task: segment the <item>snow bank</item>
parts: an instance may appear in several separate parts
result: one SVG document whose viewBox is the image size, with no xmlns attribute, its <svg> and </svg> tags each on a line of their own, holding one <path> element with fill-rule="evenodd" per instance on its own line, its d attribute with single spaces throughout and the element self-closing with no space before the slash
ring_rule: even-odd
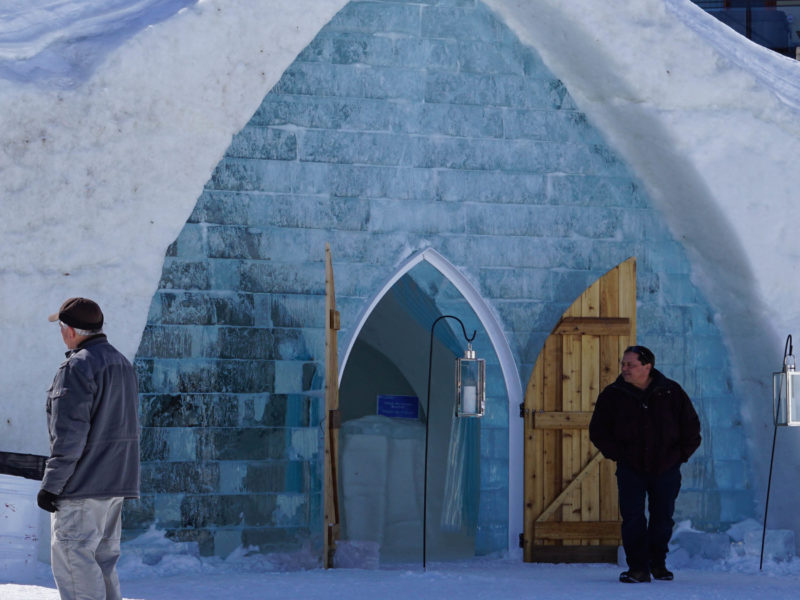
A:
<svg viewBox="0 0 800 600">
<path fill-rule="evenodd" d="M 46 319 L 68 296 L 83 295 L 94 298 L 104 309 L 110 341 L 130 358 L 135 354 L 159 278 L 166 248 L 179 233 L 203 187 L 236 131 L 243 126 L 283 71 L 344 2 L 340 0 L 283 0 L 266 3 L 206 0 L 182 11 L 167 21 L 148 27 L 103 57 L 103 61 L 89 80 L 68 91 L 0 79 L 0 195 L 6 217 L 0 223 L 3 251 L 0 256 L 0 351 L 6 359 L 0 374 L 1 438 L 4 450 L 45 454 L 47 445 L 43 411 L 44 393 L 61 359 L 63 347 L 59 334 Z M 69 12 L 46 28 L 54 35 L 74 30 Z M 113 8 L 117 1 L 91 2 L 97 14 Z"/>
<path fill-rule="evenodd" d="M 67 88 L 75 86 L 87 78 L 104 59 L 109 51 L 146 26 L 172 16 L 179 9 L 198 0 L 73 0 L 69 3 L 50 0 L 6 0 L 0 10 L 0 76 L 24 83 L 35 83 Z"/>
</svg>

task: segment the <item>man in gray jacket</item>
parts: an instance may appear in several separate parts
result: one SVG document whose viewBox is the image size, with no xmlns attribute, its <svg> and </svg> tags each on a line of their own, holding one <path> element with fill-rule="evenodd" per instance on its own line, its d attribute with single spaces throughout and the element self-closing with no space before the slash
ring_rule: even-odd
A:
<svg viewBox="0 0 800 600">
<path fill-rule="evenodd" d="M 50 451 L 37 501 L 40 507 L 52 513 L 51 563 L 55 580 L 62 600 L 84 599 L 117 600 L 121 598 L 116 566 L 120 553 L 122 499 L 139 497 L 139 448 L 138 389 L 134 370 L 130 362 L 109 343 L 102 331 L 104 318 L 100 306 L 87 298 L 69 298 L 48 320 L 59 323 L 62 338 L 68 350 L 48 392 L 47 405 Z"/>
</svg>

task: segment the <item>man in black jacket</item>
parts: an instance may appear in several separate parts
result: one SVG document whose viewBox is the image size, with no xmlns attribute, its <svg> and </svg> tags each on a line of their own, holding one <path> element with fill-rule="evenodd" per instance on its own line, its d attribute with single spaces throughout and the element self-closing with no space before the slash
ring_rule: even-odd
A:
<svg viewBox="0 0 800 600">
<path fill-rule="evenodd" d="M 701 443 L 699 419 L 688 396 L 678 383 L 667 378 L 654 367 L 656 357 L 645 346 L 631 346 L 625 350 L 621 363 L 621 375 L 598 396 L 589 429 L 590 439 L 606 458 L 616 461 L 620 511 L 622 518 L 622 540 L 629 569 L 620 575 L 620 581 L 627 583 L 649 582 L 652 576 L 660 580 L 673 580 L 673 574 L 664 566 L 674 523 L 672 517 L 681 482 L 680 465 L 688 460 Z M 645 497 L 648 501 L 649 523 L 645 514 Z"/>
</svg>

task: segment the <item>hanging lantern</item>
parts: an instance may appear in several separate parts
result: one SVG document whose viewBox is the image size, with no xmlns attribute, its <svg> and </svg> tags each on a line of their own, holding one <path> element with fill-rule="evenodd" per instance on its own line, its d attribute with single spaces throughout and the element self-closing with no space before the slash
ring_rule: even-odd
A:
<svg viewBox="0 0 800 600">
<path fill-rule="evenodd" d="M 784 367 L 782 371 L 773 373 L 773 413 L 775 425 L 786 426 L 800 426 L 800 372 L 795 370 L 795 360 L 793 354 L 788 354 L 784 360 Z"/>
<path fill-rule="evenodd" d="M 485 412 L 485 360 L 476 358 L 476 354 L 469 342 L 463 358 L 456 359 L 455 371 L 456 383 L 456 417 L 482 417 Z"/>
<path fill-rule="evenodd" d="M 795 369 L 795 360 L 792 347 L 792 338 L 791 334 L 787 336 L 784 351 L 783 371 L 773 373 L 773 419 L 774 423 L 772 447 L 767 485 L 767 492 L 765 504 L 759 570 L 763 567 L 764 550 L 767 528 L 767 519 L 768 511 L 778 426 L 795 426 L 800 425 L 800 398 L 795 397 L 800 395 L 800 374 Z"/>
<path fill-rule="evenodd" d="M 471 345 L 471 341 L 475 338 L 477 331 L 473 330 L 472 337 L 468 337 L 463 322 L 458 317 L 451 315 L 441 315 L 435 319 L 431 327 L 429 347 L 425 429 L 425 446 L 423 499 L 422 548 L 422 557 L 423 569 L 426 569 L 427 551 L 427 516 L 428 464 L 430 425 L 431 380 L 432 371 L 434 332 L 436 325 L 440 320 L 448 318 L 456 320 L 461 326 L 467 346 L 464 357 L 456 359 L 455 366 L 455 393 L 456 417 L 483 417 L 485 410 L 485 360 L 476 358 L 476 354 Z"/>
</svg>

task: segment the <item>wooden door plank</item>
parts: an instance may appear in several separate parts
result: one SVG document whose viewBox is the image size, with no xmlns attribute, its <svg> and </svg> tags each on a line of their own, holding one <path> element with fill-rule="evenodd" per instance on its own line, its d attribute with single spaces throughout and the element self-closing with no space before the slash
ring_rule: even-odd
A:
<svg viewBox="0 0 800 600">
<path fill-rule="evenodd" d="M 532 427 L 535 429 L 588 429 L 592 414 L 591 411 L 578 411 L 561 411 L 553 412 L 537 411 L 532 417 Z"/>
<path fill-rule="evenodd" d="M 599 469 L 599 520 L 608 521 L 619 518 L 618 499 L 615 471 L 615 462 L 608 460 L 603 460 Z M 603 388 L 613 382 L 619 371 L 619 337 L 605 337 L 600 339 L 600 386 Z"/>
<path fill-rule="evenodd" d="M 536 528 L 537 535 L 543 538 L 567 540 L 594 539 L 605 539 L 619 537 L 621 523 L 615 519 L 614 521 L 605 521 L 583 522 L 579 521 L 571 522 L 538 522 Z"/>
<path fill-rule="evenodd" d="M 534 478 L 534 485 L 535 515 L 538 515 L 544 507 L 545 499 L 545 448 L 543 436 L 534 434 L 531 428 L 531 434 L 534 435 L 534 450 L 536 454 Z M 544 364 L 538 364 L 536 401 L 535 406 L 540 409 L 544 404 Z"/>
<path fill-rule="evenodd" d="M 619 266 L 606 273 L 600 281 L 600 316 L 608 318 L 617 318 L 622 316 L 619 310 L 620 282 L 620 268 Z"/>
<path fill-rule="evenodd" d="M 581 303 L 580 316 L 583 318 L 600 318 L 600 305 L 599 280 L 593 283 L 580 297 Z"/>
<path fill-rule="evenodd" d="M 599 386 L 601 390 L 615 380 L 619 373 L 619 339 L 615 336 L 603 336 L 600 341 L 600 369 Z M 619 317 L 619 297 L 620 293 L 619 272 L 619 267 L 608 272 L 600 281 L 600 312 L 602 317 Z"/>
<path fill-rule="evenodd" d="M 563 412 L 574 412 L 580 408 L 581 360 L 581 336 L 571 335 L 563 335 L 562 340 L 562 406 Z M 572 429 L 563 429 L 561 433 L 562 439 L 562 481 L 571 481 L 582 468 L 580 440 L 580 431 Z M 574 486 L 571 492 L 564 497 L 561 508 L 562 514 L 562 521 L 574 521 L 580 519 L 581 507 L 580 486 Z"/>
<path fill-rule="evenodd" d="M 591 414 L 598 391 L 599 345 L 599 336 L 608 334 L 607 327 L 594 334 L 584 333 L 581 338 L 581 391 L 580 410 L 585 414 Z M 599 469 L 593 469 L 581 483 L 581 512 L 580 521 L 585 522 L 597 521 L 599 517 Z M 581 314 L 583 319 L 601 319 L 600 314 L 600 279 L 591 285 L 582 296 Z M 580 432 L 581 465 L 589 462 L 595 449 L 589 438 L 588 427 Z M 589 536 L 590 540 L 585 537 L 580 541 L 584 545 L 598 545 L 601 539 Z M 625 324 L 628 329 L 631 325 Z"/>
<path fill-rule="evenodd" d="M 573 335 L 562 336 L 562 412 L 575 412 L 580 410 L 581 390 L 581 337 Z"/>
<path fill-rule="evenodd" d="M 629 318 L 625 317 L 614 317 L 572 316 L 562 318 L 553 330 L 553 334 L 566 335 L 630 335 L 632 326 Z"/>
<path fill-rule="evenodd" d="M 599 391 L 599 346 L 600 338 L 595 336 L 583 336 L 581 341 L 582 345 L 582 379 L 581 412 L 591 416 L 597 395 Z M 581 521 L 596 521 L 600 519 L 600 469 L 594 469 L 581 484 Z M 589 438 L 588 424 L 587 428 L 581 431 L 581 464 L 588 462 L 591 458 L 595 449 Z M 599 538 L 592 543 L 599 544 Z"/>
<path fill-rule="evenodd" d="M 543 382 L 543 401 L 542 408 L 546 411 L 562 411 L 561 380 L 562 366 L 561 362 L 562 352 L 561 336 L 551 336 L 545 346 L 545 360 Z M 549 505 L 562 489 L 562 460 L 561 431 L 543 431 L 544 481 L 543 506 Z"/>
</svg>

